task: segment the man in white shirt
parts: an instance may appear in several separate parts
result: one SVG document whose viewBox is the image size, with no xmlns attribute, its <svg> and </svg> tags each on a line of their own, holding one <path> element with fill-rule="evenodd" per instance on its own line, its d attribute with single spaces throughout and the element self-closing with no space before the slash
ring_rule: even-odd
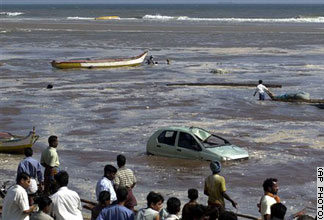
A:
<svg viewBox="0 0 324 220">
<path fill-rule="evenodd" d="M 16 184 L 8 190 L 3 203 L 2 215 L 2 219 L 5 220 L 29 220 L 29 214 L 33 212 L 35 210 L 35 206 L 29 206 L 28 196 L 26 190 L 29 187 L 30 183 L 30 177 L 27 173 L 21 172 L 21 173 L 17 175 Z"/>
<path fill-rule="evenodd" d="M 83 220 L 83 217 L 81 211 L 82 210 L 81 201 L 79 196 L 78 193 L 67 188 L 69 177 L 68 173 L 65 171 L 60 171 L 59 173 L 54 176 L 55 180 L 59 187 L 58 191 L 54 194 L 49 197 L 52 199 L 51 209 L 54 216 L 56 220 Z"/>
<path fill-rule="evenodd" d="M 280 203 L 280 199 L 278 195 L 277 197 L 278 187 L 277 182 L 278 180 L 274 178 L 269 178 L 265 180 L 263 184 L 264 192 L 264 197 L 263 195 L 260 201 L 260 204 L 258 204 L 259 209 L 261 214 L 262 220 L 270 220 L 271 214 L 271 206 L 276 203 Z"/>
<path fill-rule="evenodd" d="M 259 83 L 257 87 L 253 96 L 255 96 L 258 92 L 259 94 L 259 100 L 265 100 L 265 92 L 268 91 L 268 88 L 262 84 L 264 82 L 261 80 L 259 80 Z"/>
<path fill-rule="evenodd" d="M 113 181 L 117 172 L 117 168 L 111 165 L 106 165 L 104 169 L 104 176 L 97 182 L 96 189 L 96 196 L 98 201 L 100 192 L 104 191 L 108 191 L 110 194 L 110 199 L 111 205 L 114 201 L 118 200 L 117 199 L 113 184 Z"/>
</svg>

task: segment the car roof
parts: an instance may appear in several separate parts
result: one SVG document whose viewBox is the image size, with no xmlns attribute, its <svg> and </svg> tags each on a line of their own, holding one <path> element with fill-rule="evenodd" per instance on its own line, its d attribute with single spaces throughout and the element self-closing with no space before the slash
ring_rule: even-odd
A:
<svg viewBox="0 0 324 220">
<path fill-rule="evenodd" d="M 192 133 L 191 129 L 194 128 L 194 127 L 184 126 L 170 126 L 166 127 L 163 127 L 158 130 L 173 130 L 185 132 Z M 195 128 L 199 128 L 197 127 L 195 127 Z"/>
</svg>

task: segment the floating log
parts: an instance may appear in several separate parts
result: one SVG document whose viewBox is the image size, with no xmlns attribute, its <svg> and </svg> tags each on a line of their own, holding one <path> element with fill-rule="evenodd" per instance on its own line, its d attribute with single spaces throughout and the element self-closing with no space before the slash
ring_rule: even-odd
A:
<svg viewBox="0 0 324 220">
<path fill-rule="evenodd" d="M 253 216 L 244 214 L 236 213 L 237 216 L 249 219 L 258 220 L 260 220 L 260 218 Z"/>
<path fill-rule="evenodd" d="M 91 205 L 86 204 L 82 206 L 84 207 L 82 208 L 84 208 L 91 211 L 94 207 L 95 206 Z"/>
<path fill-rule="evenodd" d="M 253 83 L 232 83 L 221 82 L 217 83 L 170 83 L 165 85 L 170 86 L 220 86 L 237 87 L 255 87 L 259 84 Z M 282 85 L 278 84 L 264 84 L 266 87 L 271 88 L 282 88 Z"/>
</svg>

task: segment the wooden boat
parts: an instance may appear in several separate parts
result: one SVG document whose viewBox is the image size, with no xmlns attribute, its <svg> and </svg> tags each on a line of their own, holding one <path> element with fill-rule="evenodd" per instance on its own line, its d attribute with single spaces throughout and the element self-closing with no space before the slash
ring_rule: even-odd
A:
<svg viewBox="0 0 324 220">
<path fill-rule="evenodd" d="M 141 64 L 144 60 L 148 52 L 149 51 L 145 51 L 145 52 L 141 54 L 138 56 L 129 58 L 109 59 L 96 59 L 90 60 L 92 59 L 82 60 L 77 60 L 61 61 L 57 61 L 53 60 L 51 63 L 52 66 L 56 68 L 62 69 L 79 68 L 110 68 L 121 67 L 136 66 Z"/>
<path fill-rule="evenodd" d="M 98 17 L 94 19 L 97 20 L 116 20 L 117 18 L 117 20 L 121 18 L 118 16 L 101 16 L 103 17 Z"/>
<path fill-rule="evenodd" d="M 14 135 L 10 133 L 6 132 L 0 132 L 0 153 L 15 153 L 19 154 L 24 153 L 24 149 L 32 147 L 33 144 L 38 140 L 39 136 L 35 134 L 35 128 L 33 128 L 33 130 L 26 136 L 22 136 Z"/>
</svg>

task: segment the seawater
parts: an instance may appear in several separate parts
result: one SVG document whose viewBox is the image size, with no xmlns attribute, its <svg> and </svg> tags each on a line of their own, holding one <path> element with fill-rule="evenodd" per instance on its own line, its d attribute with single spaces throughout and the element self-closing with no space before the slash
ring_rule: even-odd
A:
<svg viewBox="0 0 324 220">
<path fill-rule="evenodd" d="M 0 12 L 0 130 L 25 135 L 34 125 L 40 138 L 34 147 L 36 159 L 47 145 L 48 135 L 59 136 L 59 151 L 62 167 L 71 174 L 71 186 L 83 197 L 95 200 L 94 191 L 96 182 L 102 175 L 104 164 L 115 164 L 116 154 L 123 153 L 128 159 L 128 166 L 135 171 L 138 181 L 135 193 L 139 201 L 139 207 L 144 206 L 147 193 L 152 190 L 161 192 L 167 197 L 176 196 L 186 203 L 186 192 L 190 187 L 199 189 L 200 202 L 205 203 L 207 198 L 203 194 L 204 178 L 210 174 L 208 162 L 184 160 L 146 155 L 146 143 L 151 134 L 160 127 L 172 125 L 198 126 L 214 132 L 249 151 L 250 160 L 223 164 L 222 175 L 226 177 L 228 194 L 239 204 L 238 212 L 259 216 L 256 206 L 263 193 L 262 184 L 265 178 L 274 177 L 279 179 L 279 195 L 291 213 L 306 207 L 316 207 L 316 166 L 323 166 L 323 110 L 313 105 L 259 101 L 253 96 L 254 88 L 244 87 L 195 87 L 167 86 L 168 83 L 219 82 L 256 82 L 261 78 L 265 83 L 282 84 L 282 88 L 271 89 L 277 94 L 306 91 L 314 98 L 323 98 L 324 5 L 215 5 L 130 5 L 1 5 Z M 64 70 L 53 69 L 49 63 L 53 60 L 136 56 L 145 50 L 155 57 L 159 65 L 151 66 L 143 65 L 135 68 Z M 12 179 L 22 155 L 0 155 L 1 180 Z M 100 16 L 120 16 L 119 20 L 100 21 L 93 19 Z M 314 215 L 315 211 L 309 208 L 307 212 Z M 171 59 L 171 65 L 166 65 L 166 59 Z M 53 84 L 53 89 L 46 89 L 48 84 Z M 213 70 L 223 70 L 218 74 Z M 226 208 L 233 209 L 228 203 Z"/>
</svg>

